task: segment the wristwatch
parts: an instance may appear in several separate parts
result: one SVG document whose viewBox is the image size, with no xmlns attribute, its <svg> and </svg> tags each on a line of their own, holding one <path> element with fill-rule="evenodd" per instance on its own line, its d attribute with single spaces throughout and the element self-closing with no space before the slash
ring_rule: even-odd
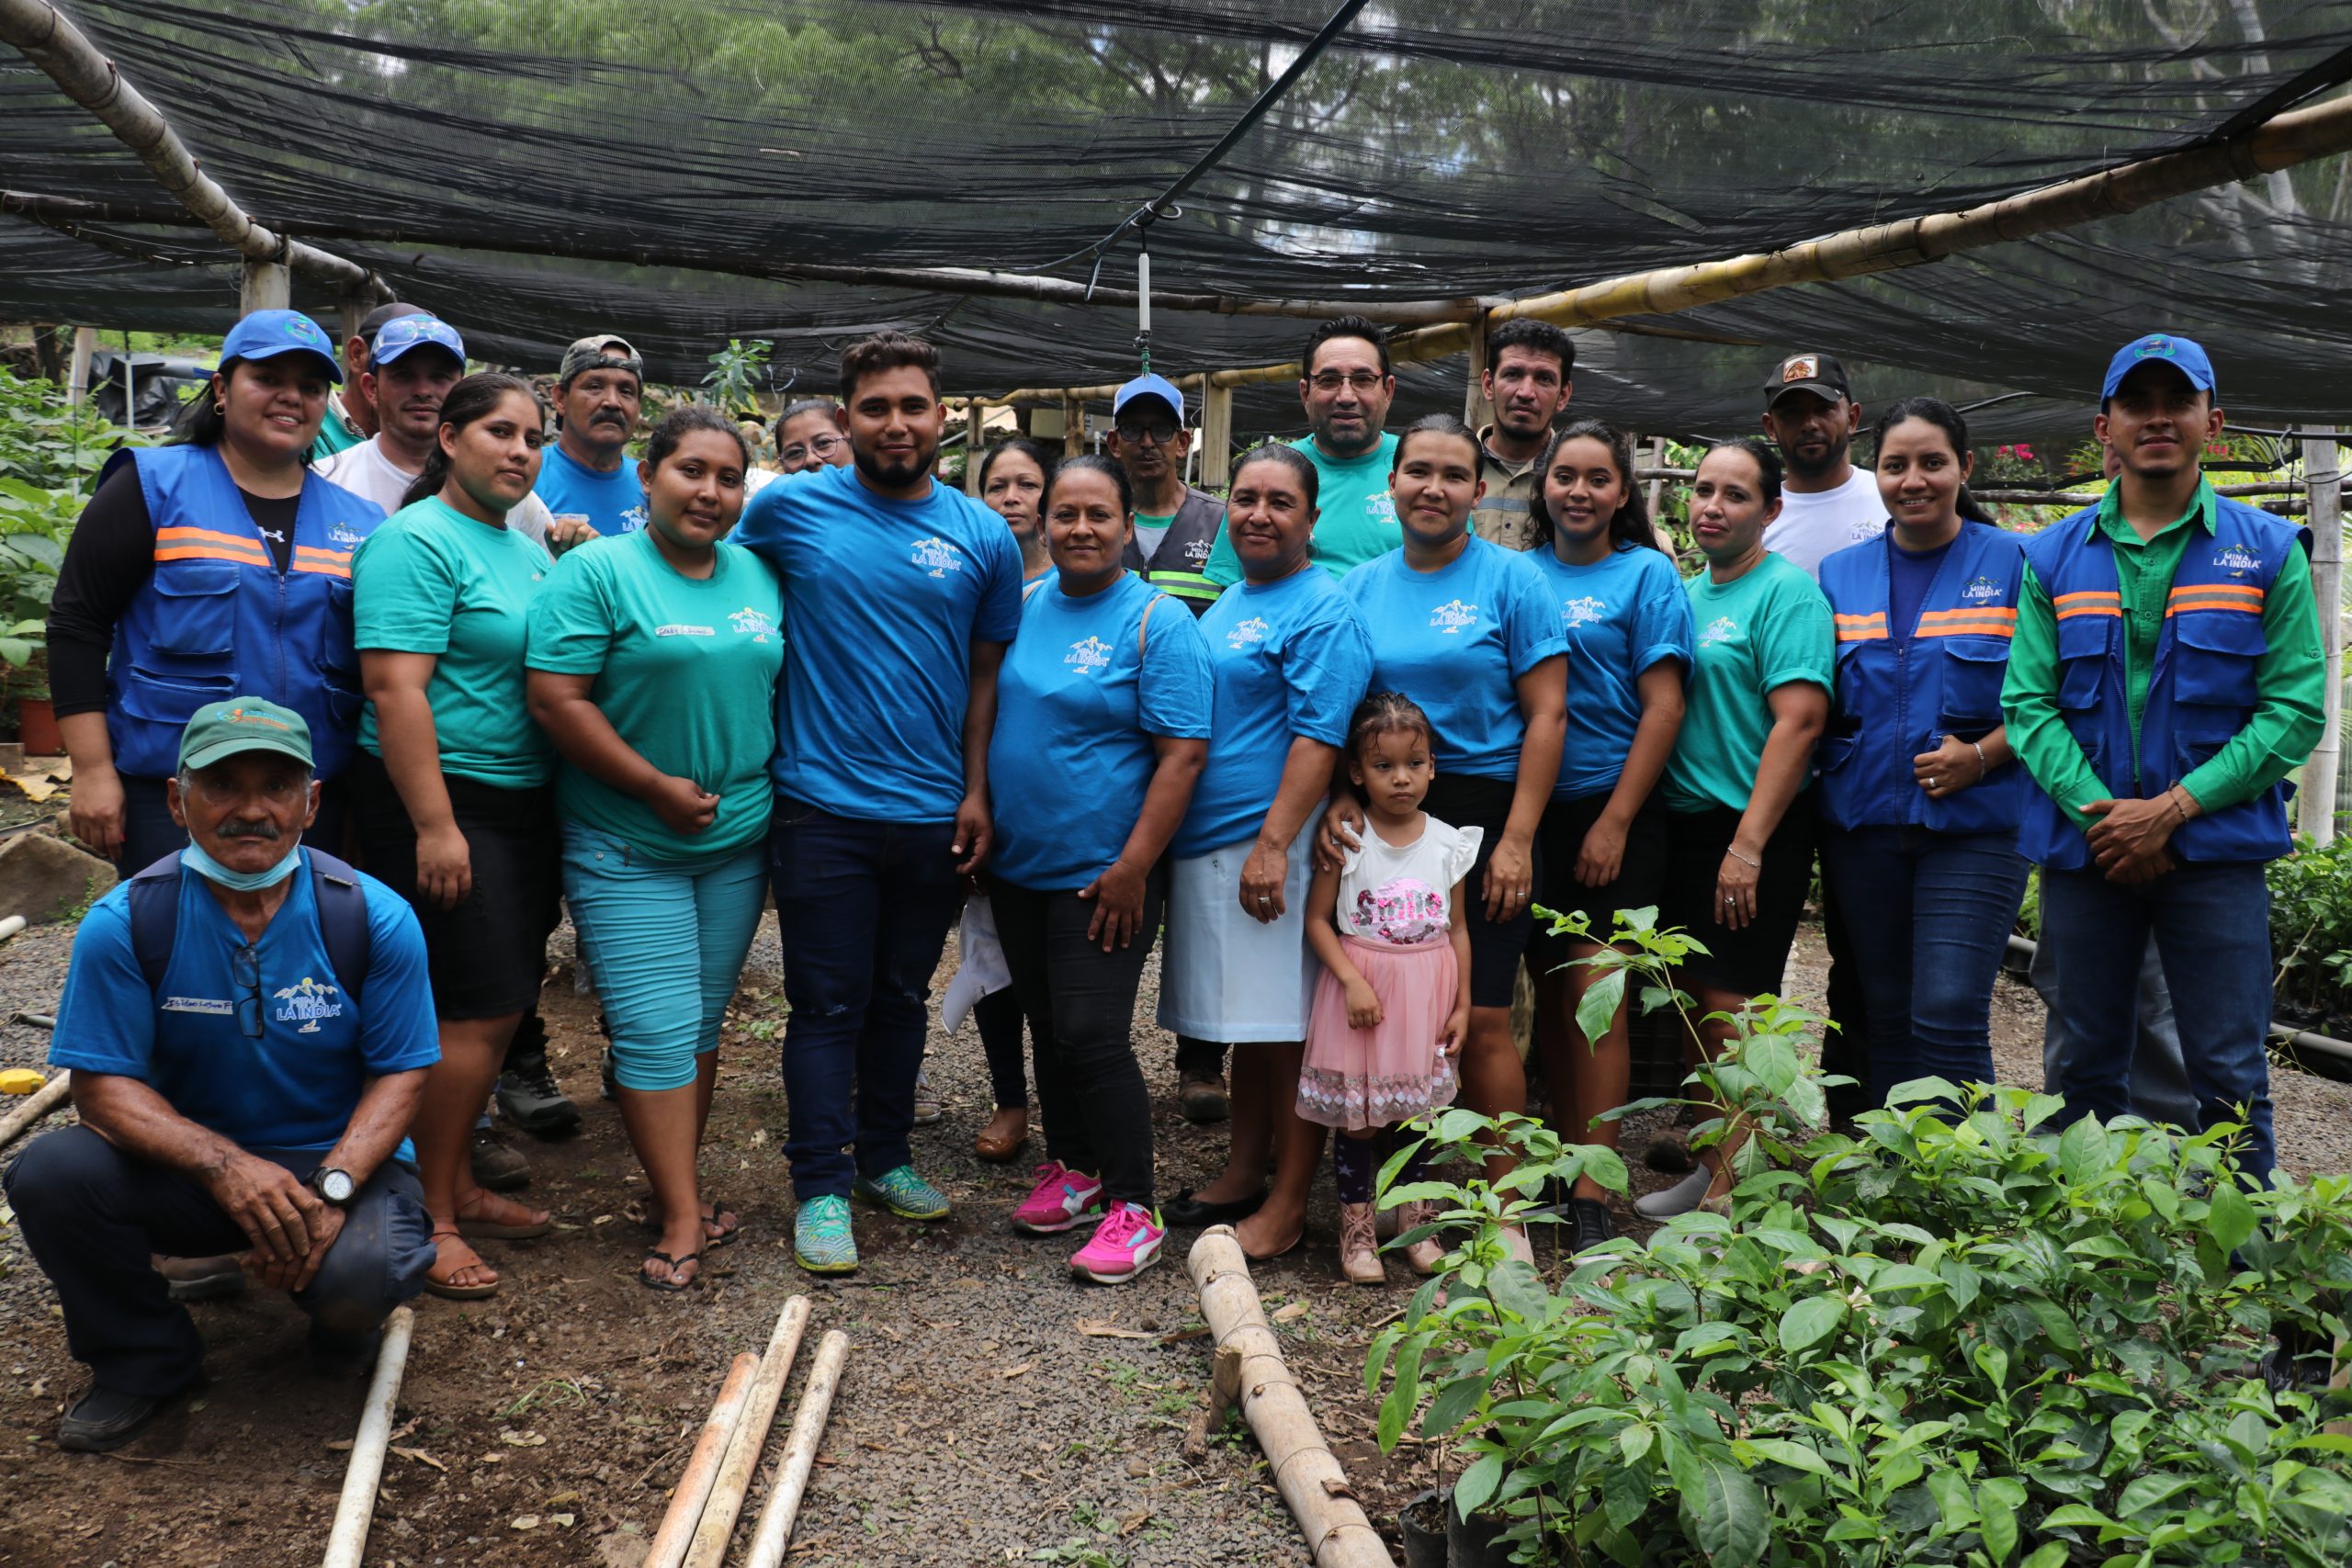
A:
<svg viewBox="0 0 2352 1568">
<path fill-rule="evenodd" d="M 348 1205 L 356 1191 L 356 1182 L 349 1172 L 341 1168 L 322 1167 L 312 1172 L 307 1182 L 322 1201 L 339 1208 Z"/>
</svg>

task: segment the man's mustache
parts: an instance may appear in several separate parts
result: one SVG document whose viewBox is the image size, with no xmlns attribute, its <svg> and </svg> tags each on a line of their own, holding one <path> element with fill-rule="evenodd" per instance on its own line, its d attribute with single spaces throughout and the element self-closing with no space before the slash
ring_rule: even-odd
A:
<svg viewBox="0 0 2352 1568">
<path fill-rule="evenodd" d="M 617 410 L 603 410 L 592 414 L 590 422 L 593 424 L 610 423 L 626 428 L 628 423 L 628 416 Z"/>
<path fill-rule="evenodd" d="M 282 831 L 275 822 L 266 819 L 234 820 L 222 824 L 218 830 L 218 836 L 224 840 L 254 839 L 274 842 L 283 837 Z"/>
</svg>

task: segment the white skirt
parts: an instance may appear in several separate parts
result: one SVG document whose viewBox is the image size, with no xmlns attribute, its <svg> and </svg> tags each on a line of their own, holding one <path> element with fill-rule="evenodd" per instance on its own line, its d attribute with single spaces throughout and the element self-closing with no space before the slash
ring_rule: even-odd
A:
<svg viewBox="0 0 2352 1568">
<path fill-rule="evenodd" d="M 1321 816 L 1319 809 L 1302 829 L 1290 848 L 1283 893 L 1284 913 L 1269 925 L 1246 914 L 1239 902 L 1240 875 L 1255 839 L 1193 858 L 1174 860 L 1170 875 L 1159 1016 L 1159 1025 L 1180 1035 L 1218 1043 L 1291 1043 L 1306 1039 L 1317 964 L 1305 938 L 1305 906 L 1312 874 L 1312 844 Z"/>
</svg>

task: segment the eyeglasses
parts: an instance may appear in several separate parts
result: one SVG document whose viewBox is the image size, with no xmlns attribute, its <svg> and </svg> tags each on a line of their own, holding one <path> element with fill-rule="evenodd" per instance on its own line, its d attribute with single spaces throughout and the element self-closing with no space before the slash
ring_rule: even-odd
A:
<svg viewBox="0 0 2352 1568">
<path fill-rule="evenodd" d="M 1121 423 L 1114 427 L 1121 440 L 1138 442 L 1148 439 L 1159 445 L 1167 445 L 1173 441 L 1180 433 L 1180 427 L 1172 422 L 1160 421 L 1148 423 Z"/>
<path fill-rule="evenodd" d="M 237 1000 L 240 1022 L 247 1038 L 259 1040 L 263 1033 L 263 1005 L 259 955 L 256 948 L 247 945 L 236 949 L 232 956 L 232 982 L 247 993 Z M 252 1010 L 251 1022 L 246 1022 L 244 1010 L 249 1003 Z"/>
<path fill-rule="evenodd" d="M 1347 376 L 1336 371 L 1323 371 L 1310 378 L 1310 383 L 1317 389 L 1327 393 L 1335 392 L 1344 388 L 1351 389 L 1361 394 L 1369 393 L 1377 389 L 1387 378 L 1369 371 L 1359 371 Z"/>
<path fill-rule="evenodd" d="M 782 448 L 779 456 L 787 460 L 797 460 L 803 456 L 811 454 L 822 457 L 828 457 L 846 443 L 846 437 L 837 434 L 820 434 L 811 438 L 806 444 L 795 443 Z"/>
</svg>

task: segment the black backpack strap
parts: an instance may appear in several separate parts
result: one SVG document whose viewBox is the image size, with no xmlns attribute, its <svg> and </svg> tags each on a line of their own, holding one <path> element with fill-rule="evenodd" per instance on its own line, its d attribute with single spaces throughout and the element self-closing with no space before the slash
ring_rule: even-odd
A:
<svg viewBox="0 0 2352 1568">
<path fill-rule="evenodd" d="M 346 863 L 314 848 L 307 849 L 319 921 L 325 950 L 342 989 L 355 1006 L 359 1006 L 370 959 L 371 938 L 366 900 L 357 872 Z"/>
<path fill-rule="evenodd" d="M 182 864 L 176 851 L 132 875 L 128 886 L 129 921 L 134 955 L 152 991 L 160 991 L 175 937 Z"/>
<path fill-rule="evenodd" d="M 306 846 L 323 946 L 343 990 L 356 1007 L 359 1004 L 370 960 L 371 940 L 366 900 L 356 871 L 340 859 Z M 160 991 L 176 933 L 181 863 L 176 852 L 153 863 L 131 878 L 127 895 L 133 953 L 152 991 Z"/>
</svg>

